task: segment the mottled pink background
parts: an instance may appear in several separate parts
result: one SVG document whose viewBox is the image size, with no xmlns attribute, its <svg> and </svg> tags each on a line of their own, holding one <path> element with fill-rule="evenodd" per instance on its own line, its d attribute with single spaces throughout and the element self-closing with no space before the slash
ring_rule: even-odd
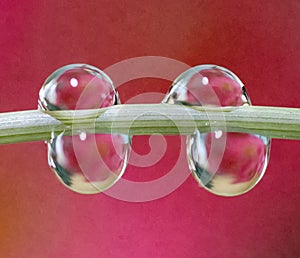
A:
<svg viewBox="0 0 300 258">
<path fill-rule="evenodd" d="M 256 188 L 242 196 L 234 198 L 223 198 L 215 196 L 198 187 L 193 178 L 189 177 L 183 185 L 167 197 L 147 203 L 128 203 L 116 200 L 103 194 L 90 196 L 76 194 L 63 187 L 48 168 L 45 147 L 42 142 L 7 145 L 0 145 L 0 257 L 173 257 L 300 257 L 299 233 L 300 201 L 300 145 L 297 141 L 273 140 L 270 163 L 265 176 Z M 133 57 L 149 55 L 170 57 L 192 65 L 211 63 L 222 65 L 232 70 L 244 81 L 254 104 L 293 107 L 299 107 L 300 29 L 300 2 L 295 0 L 287 1 L 206 1 L 135 1 L 31 0 L 25 1 L 0 0 L 0 112 L 36 109 L 39 88 L 47 76 L 58 67 L 71 63 L 88 63 L 103 69 L 119 61 Z M 158 79 L 140 79 L 120 87 L 120 95 L 123 101 L 137 94 L 150 91 L 166 93 L 170 82 Z M 129 166 L 126 173 L 127 178 L 147 181 L 167 172 L 169 164 L 176 159 L 176 143 L 173 148 L 168 148 L 165 159 L 165 172 L 161 162 L 155 167 L 141 169 Z M 141 139 L 136 138 L 135 151 L 145 155 L 150 149 Z"/>
</svg>

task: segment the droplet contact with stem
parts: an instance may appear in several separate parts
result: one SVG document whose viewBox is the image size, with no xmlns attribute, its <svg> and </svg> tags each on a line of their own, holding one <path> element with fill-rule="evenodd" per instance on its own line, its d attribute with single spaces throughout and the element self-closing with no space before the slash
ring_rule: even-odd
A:
<svg viewBox="0 0 300 258">
<path fill-rule="evenodd" d="M 63 132 L 59 134 L 53 133 L 51 140 L 47 143 L 48 149 L 48 163 L 63 184 L 72 190 L 76 192 L 87 194 L 99 193 L 109 188 L 121 177 L 125 170 L 127 163 L 129 148 L 129 136 L 120 134 L 96 134 L 80 130 L 75 132 L 72 136 L 67 135 Z M 78 110 L 103 108 L 119 104 L 119 98 L 111 80 L 106 74 L 95 67 L 84 64 L 74 64 L 60 68 L 48 77 L 45 82 L 40 91 L 39 98 L 39 108 L 45 111 L 58 110 Z"/>
<path fill-rule="evenodd" d="M 254 134 L 250 134 L 227 132 L 226 127 L 226 122 L 224 119 L 224 130 L 212 129 L 210 133 L 200 133 L 198 129 L 191 135 L 187 137 L 187 154 L 189 166 L 197 182 L 208 191 L 218 195 L 227 196 L 234 196 L 242 194 L 253 188 L 260 180 L 265 172 L 269 157 L 270 142 L 270 138 Z M 165 103 L 195 106 L 198 105 L 206 107 L 245 106 L 252 105 L 243 84 L 237 76 L 225 68 L 214 65 L 201 65 L 192 68 L 186 71 L 175 80 L 169 92 L 163 102 Z"/>
<path fill-rule="evenodd" d="M 270 143 L 270 138 L 254 134 L 226 132 L 226 120 L 223 127 L 214 128 L 214 122 L 206 125 L 212 127 L 211 132 L 201 133 L 197 130 L 187 137 L 187 154 L 189 166 L 197 182 L 207 190 L 215 194 L 225 196 L 234 196 L 242 194 L 253 188 L 263 176 L 268 162 Z M 112 186 L 121 177 L 125 170 L 128 158 L 130 136 L 121 134 L 95 134 L 84 131 L 79 131 L 70 136 L 63 133 L 57 134 L 53 133 L 53 137 L 48 143 L 48 156 L 49 164 L 63 184 L 72 190 L 81 193 L 97 193 L 105 190 Z M 62 67 L 49 76 L 42 87 L 39 99 L 39 108 L 45 111 L 64 110 L 93 109 L 109 107 L 121 103 L 110 79 L 105 73 L 94 67 L 82 64 L 76 64 Z M 224 68 L 213 65 L 202 65 L 190 69 L 179 76 L 174 82 L 166 96 L 163 103 L 208 107 L 243 106 L 252 105 L 243 84 L 236 75 Z"/>
</svg>

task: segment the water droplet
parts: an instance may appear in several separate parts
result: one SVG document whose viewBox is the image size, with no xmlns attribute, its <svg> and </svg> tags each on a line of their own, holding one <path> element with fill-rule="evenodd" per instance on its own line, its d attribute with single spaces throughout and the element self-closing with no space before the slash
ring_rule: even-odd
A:
<svg viewBox="0 0 300 258">
<path fill-rule="evenodd" d="M 269 157 L 270 139 L 267 137 L 256 135 L 240 133 L 230 133 L 217 129 L 210 133 L 200 133 L 197 129 L 194 134 L 187 137 L 187 153 L 189 166 L 197 182 L 207 190 L 215 194 L 225 196 L 234 196 L 242 194 L 253 188 L 261 179 L 265 171 Z M 213 65 L 201 65 L 192 68 L 180 75 L 174 82 L 164 101 L 168 103 L 209 106 L 229 106 L 252 105 L 243 84 L 235 74 L 225 68 Z M 176 95 L 176 101 L 172 96 Z M 210 124 L 213 126 L 214 122 Z"/>
<path fill-rule="evenodd" d="M 91 134 L 84 131 L 79 131 L 77 135 L 68 136 L 63 133 L 58 135 L 53 133 L 52 138 L 48 143 L 48 160 L 49 164 L 62 183 L 73 191 L 87 194 L 98 193 L 109 188 L 121 177 L 125 170 L 127 164 L 130 142 L 128 135 L 112 134 Z M 93 66 L 82 64 L 73 64 L 61 68 L 57 70 L 47 78 L 40 91 L 39 96 L 39 107 L 43 110 L 68 110 L 101 108 L 106 107 L 120 103 L 112 82 L 106 74 Z"/>
</svg>

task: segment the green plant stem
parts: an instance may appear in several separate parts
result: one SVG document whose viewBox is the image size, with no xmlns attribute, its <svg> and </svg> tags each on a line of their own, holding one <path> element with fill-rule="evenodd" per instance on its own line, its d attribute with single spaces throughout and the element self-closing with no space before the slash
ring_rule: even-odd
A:
<svg viewBox="0 0 300 258">
<path fill-rule="evenodd" d="M 176 134 L 187 135 L 193 133 L 196 128 L 201 132 L 206 132 L 218 130 L 225 130 L 229 132 L 238 132 L 259 134 L 274 138 L 293 139 L 300 139 L 300 108 L 294 108 L 269 107 L 255 106 L 227 107 L 220 108 L 193 106 L 188 107 L 180 105 L 158 104 L 137 104 L 127 105 L 125 104 L 102 109 L 67 111 L 53 111 L 43 112 L 38 110 L 4 113 L 0 114 L 0 144 L 49 140 L 52 132 L 59 133 L 64 131 L 66 135 L 78 134 L 81 130 L 90 133 L 120 133 L 134 135 L 146 135 L 157 134 L 172 135 Z"/>
</svg>

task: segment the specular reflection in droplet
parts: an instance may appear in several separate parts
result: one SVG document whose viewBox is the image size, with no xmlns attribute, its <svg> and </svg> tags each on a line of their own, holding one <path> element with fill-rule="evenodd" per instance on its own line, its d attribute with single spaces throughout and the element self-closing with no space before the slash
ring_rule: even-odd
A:
<svg viewBox="0 0 300 258">
<path fill-rule="evenodd" d="M 209 133 L 201 133 L 196 129 L 194 134 L 187 137 L 187 153 L 189 166 L 197 182 L 207 190 L 215 194 L 225 196 L 234 196 L 242 194 L 253 188 L 261 179 L 265 171 L 268 162 L 270 145 L 270 139 L 267 137 L 256 135 L 240 133 L 232 133 L 219 130 Z M 169 92 L 163 102 L 165 103 L 189 105 L 216 106 L 229 106 L 252 105 L 243 84 L 236 75 L 224 68 L 213 65 L 201 65 L 192 68 L 180 75 L 174 82 Z"/>
<path fill-rule="evenodd" d="M 60 180 L 67 187 L 76 192 L 89 194 L 102 192 L 112 186 L 121 177 L 125 170 L 127 164 L 129 148 L 129 136 L 117 134 L 91 134 L 85 131 L 81 131 L 72 136 L 68 136 L 63 133 L 58 135 L 54 135 L 48 144 L 48 160 L 49 164 Z M 106 107 L 120 103 L 119 99 L 112 82 L 106 74 L 93 66 L 82 64 L 73 64 L 61 68 L 56 71 L 47 78 L 40 91 L 39 98 L 39 107 L 43 110 L 68 110 L 101 108 Z"/>
</svg>

